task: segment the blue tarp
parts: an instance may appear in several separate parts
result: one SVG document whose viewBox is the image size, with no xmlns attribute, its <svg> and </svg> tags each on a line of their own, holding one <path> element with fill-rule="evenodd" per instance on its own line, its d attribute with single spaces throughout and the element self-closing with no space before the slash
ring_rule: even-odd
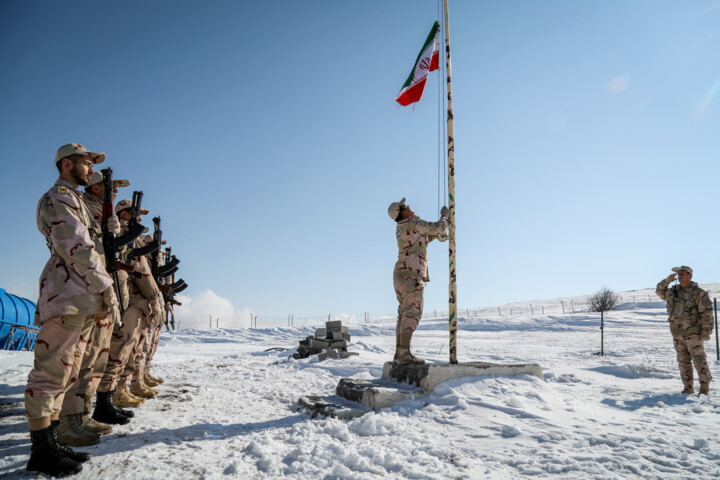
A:
<svg viewBox="0 0 720 480">
<path fill-rule="evenodd" d="M 11 294 L 7 293 L 5 289 L 0 288 L 0 348 L 16 350 L 33 350 L 38 330 L 32 326 L 36 307 L 35 303 L 27 299 Z"/>
</svg>

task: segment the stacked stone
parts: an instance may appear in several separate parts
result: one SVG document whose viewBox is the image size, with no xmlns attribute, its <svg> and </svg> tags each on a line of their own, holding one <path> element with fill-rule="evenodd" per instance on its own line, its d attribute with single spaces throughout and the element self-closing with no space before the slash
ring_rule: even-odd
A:
<svg viewBox="0 0 720 480">
<path fill-rule="evenodd" d="M 350 335 L 347 327 L 343 326 L 341 321 L 327 321 L 325 328 L 318 328 L 313 336 L 309 336 L 305 339 L 301 341 L 296 353 L 292 355 L 296 359 L 306 358 L 312 355 L 317 355 L 320 361 L 327 359 L 325 358 L 343 359 L 353 355 L 360 355 L 356 352 L 348 352 L 347 347 L 350 340 Z"/>
</svg>

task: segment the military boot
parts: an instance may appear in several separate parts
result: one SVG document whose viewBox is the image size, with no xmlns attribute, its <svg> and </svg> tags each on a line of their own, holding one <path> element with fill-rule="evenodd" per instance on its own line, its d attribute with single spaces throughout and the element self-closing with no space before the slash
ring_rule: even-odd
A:
<svg viewBox="0 0 720 480">
<path fill-rule="evenodd" d="M 112 403 L 111 397 L 112 393 L 110 392 L 96 392 L 96 405 L 92 417 L 94 422 L 104 422 L 109 424 L 122 425 L 129 423 L 129 418 L 116 410 Z M 112 431 L 111 427 L 107 426 L 110 431 Z"/>
<path fill-rule="evenodd" d="M 140 402 L 141 404 L 145 403 L 145 397 L 140 397 L 136 395 L 130 391 L 130 387 L 129 385 L 125 385 L 125 394 L 129 397 Z"/>
<path fill-rule="evenodd" d="M 680 393 L 685 394 L 693 394 L 694 392 L 694 387 L 693 383 L 688 383 L 687 385 L 686 383 L 684 390 Z"/>
<path fill-rule="evenodd" d="M 52 427 L 47 428 L 30 432 L 31 440 L 31 455 L 26 467 L 26 471 L 44 473 L 51 476 L 60 477 L 78 473 L 82 471 L 82 465 L 66 456 L 60 451 L 59 446 L 51 431 Z"/>
<path fill-rule="evenodd" d="M 153 398 L 158 392 L 157 390 L 147 387 L 143 382 L 143 377 L 137 373 L 133 375 L 130 391 L 133 395 L 139 396 L 147 398 Z"/>
<path fill-rule="evenodd" d="M 87 414 L 82 414 L 82 424 L 84 429 L 90 432 L 94 433 L 99 436 L 106 435 L 112 433 L 112 427 L 107 424 L 99 422 Z"/>
<path fill-rule="evenodd" d="M 141 404 L 145 402 L 146 399 L 143 397 L 137 396 L 132 393 L 131 393 L 130 389 L 127 384 L 124 387 L 124 391 L 127 396 L 136 401 L 139 401 Z"/>
<path fill-rule="evenodd" d="M 145 375 L 145 382 L 148 386 L 153 387 L 157 386 L 164 383 L 164 379 L 152 376 L 149 372 L 149 367 L 146 367 L 144 371 Z"/>
<path fill-rule="evenodd" d="M 118 387 L 114 392 L 113 396 L 113 400 L 114 404 L 123 407 L 136 407 L 144 403 L 143 401 L 134 397 L 129 396 L 126 387 L 122 388 Z"/>
<path fill-rule="evenodd" d="M 59 420 L 55 420 L 51 422 L 50 432 L 53 440 L 57 445 L 60 452 L 62 454 L 66 457 L 76 462 L 81 463 L 88 461 L 91 457 L 89 453 L 75 451 L 66 446 L 59 443 L 57 439 L 57 433 L 60 422 Z"/>
<path fill-rule="evenodd" d="M 398 343 L 396 355 L 398 359 L 393 361 L 402 365 L 421 365 L 426 362 L 412 354 L 410 350 L 410 346 L 413 332 L 404 332 L 398 335 Z"/>
<path fill-rule="evenodd" d="M 113 400 L 115 391 L 114 390 L 107 393 L 109 393 L 109 399 L 113 409 L 119 413 L 129 418 L 132 418 L 136 415 L 133 411 L 122 408 L 114 404 Z"/>
<path fill-rule="evenodd" d="M 703 395 L 709 395 L 709 383 L 701 383 L 700 387 L 700 391 L 699 393 Z"/>
<path fill-rule="evenodd" d="M 71 415 L 65 415 L 60 417 L 60 423 L 58 427 L 57 434 L 58 442 L 64 444 L 74 446 L 84 446 L 93 445 L 99 443 L 100 439 L 98 435 L 88 431 L 83 428 L 81 414 L 73 414 Z"/>
</svg>

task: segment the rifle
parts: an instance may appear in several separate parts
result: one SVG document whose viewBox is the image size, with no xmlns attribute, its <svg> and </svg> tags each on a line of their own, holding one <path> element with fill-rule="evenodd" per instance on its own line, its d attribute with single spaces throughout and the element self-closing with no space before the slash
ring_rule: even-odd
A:
<svg viewBox="0 0 720 480">
<path fill-rule="evenodd" d="M 143 191 L 133 191 L 133 197 L 132 204 L 130 208 L 130 215 L 131 217 L 128 223 L 130 229 L 134 227 L 134 226 L 139 224 L 138 221 L 139 216 L 142 210 L 141 207 L 143 195 Z M 134 259 L 154 252 L 160 248 L 160 243 L 155 239 L 145 246 L 131 249 L 127 254 L 127 261 L 129 262 Z"/>
<path fill-rule="evenodd" d="M 124 314 L 123 298 L 121 292 L 117 274 L 118 270 L 130 272 L 134 272 L 134 267 L 125 263 L 118 261 L 117 257 L 119 248 L 137 238 L 145 228 L 138 224 L 136 229 L 129 231 L 124 235 L 116 237 L 114 233 L 109 231 L 107 223 L 109 217 L 114 216 L 113 199 L 113 189 L 112 168 L 102 169 L 104 192 L 103 196 L 101 230 L 102 228 L 102 241 L 105 253 L 106 265 L 107 272 L 112 275 L 115 287 L 121 318 Z"/>
<path fill-rule="evenodd" d="M 123 235 L 116 238 L 115 243 L 116 249 L 132 243 L 145 231 L 145 227 L 137 221 L 138 216 L 143 193 L 142 191 L 135 191 L 133 194 L 133 203 L 131 207 L 131 218 L 128 224 L 128 231 Z M 107 198 L 107 193 L 106 191 L 103 206 L 105 209 L 105 202 Z M 132 262 L 132 257 L 131 255 L 127 261 L 128 262 Z M 112 170 L 108 168 L 110 174 L 112 174 Z M 137 200 L 137 208 L 135 208 L 136 202 Z M 112 205 L 112 199 L 109 204 Z M 112 193 L 112 187 L 110 189 Z M 103 170 L 104 175 L 105 170 Z M 107 189 L 107 184 L 105 186 Z"/>
<path fill-rule="evenodd" d="M 174 279 L 174 275 L 178 268 L 180 261 L 176 256 L 171 254 L 171 248 L 167 247 L 164 253 L 166 259 L 165 264 L 161 266 L 157 260 L 153 264 L 153 271 L 160 290 L 163 295 L 164 301 L 166 305 L 166 314 L 168 313 L 168 305 L 182 305 L 174 297 L 175 293 L 185 290 L 188 286 L 186 282 L 181 279 L 176 282 Z M 174 311 L 169 315 L 166 316 L 166 327 L 169 331 L 168 322 L 172 324 L 173 329 L 175 329 Z M 168 285 L 164 283 L 169 276 L 171 276 L 171 284 Z M 159 231 L 159 220 L 158 218 L 157 230 Z"/>
</svg>

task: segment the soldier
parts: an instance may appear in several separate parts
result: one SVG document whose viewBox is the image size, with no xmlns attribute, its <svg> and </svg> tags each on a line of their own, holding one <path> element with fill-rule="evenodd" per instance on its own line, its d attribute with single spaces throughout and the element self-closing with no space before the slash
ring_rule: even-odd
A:
<svg viewBox="0 0 720 480">
<path fill-rule="evenodd" d="M 402 364 L 423 364 L 424 360 L 417 357 L 410 352 L 411 339 L 422 317 L 424 288 L 425 282 L 429 281 L 427 265 L 427 244 L 435 239 L 444 240 L 448 224 L 448 209 L 444 206 L 441 211 L 441 217 L 438 222 L 428 222 L 420 219 L 403 198 L 400 202 L 393 202 L 388 209 L 389 217 L 397 222 L 396 235 L 399 252 L 393 275 L 394 287 L 399 304 L 396 331 L 396 350 L 393 361 Z"/>
<path fill-rule="evenodd" d="M 112 334 L 108 362 L 102 379 L 98 388 L 98 392 L 112 392 L 114 403 L 121 407 L 134 407 L 139 405 L 144 401 L 127 391 L 128 376 L 134 372 L 134 352 L 138 343 L 144 338 L 143 333 L 147 324 L 145 315 L 160 315 L 161 302 L 157 285 L 152 276 L 149 264 L 145 256 L 132 260 L 135 267 L 134 275 L 127 275 L 127 291 L 129 292 L 128 307 L 123 318 L 122 326 L 115 326 Z M 130 220 L 130 209 L 132 202 L 126 199 L 118 202 L 115 210 L 125 228 Z M 141 236 L 135 243 L 135 248 L 145 246 Z"/>
<path fill-rule="evenodd" d="M 689 266 L 672 267 L 673 273 L 657 285 L 656 294 L 662 299 L 667 301 L 667 311 L 669 315 L 669 322 L 681 376 L 684 386 L 683 394 L 694 394 L 693 369 L 693 363 L 698 373 L 700 384 L 700 394 L 709 394 L 709 384 L 712 378 L 707 362 L 703 342 L 709 340 L 713 327 L 712 304 L 706 292 L 699 287 L 697 283 L 691 281 L 693 272 Z M 668 288 L 677 276 L 679 284 Z"/>
<path fill-rule="evenodd" d="M 97 422 L 97 418 L 109 424 L 128 424 L 131 412 L 122 413 L 113 406 L 109 397 L 103 399 L 103 394 L 99 394 L 94 419 L 89 414 L 92 409 L 92 401 L 99 382 L 105 369 L 114 322 L 112 317 L 108 318 L 107 313 L 95 316 L 95 324 L 78 373 L 78 378 L 65 395 L 61 412 L 58 430 L 58 438 L 61 443 L 76 446 L 98 444 L 99 436 L 111 433 L 112 429 L 108 424 Z M 104 195 L 103 174 L 95 171 L 85 187 L 83 198 L 92 216 L 97 231 L 101 230 L 100 226 L 102 219 L 102 206 Z M 128 180 L 113 180 L 113 203 L 117 194 L 117 188 L 130 186 Z M 105 265 L 104 250 L 101 236 L 96 236 L 95 241 L 96 250 L 100 253 L 101 260 Z"/>
<path fill-rule="evenodd" d="M 145 356 L 144 368 L 141 369 L 144 384 L 151 390 L 157 390 L 153 388 L 165 382 L 164 380 L 150 375 L 149 371 L 151 362 L 157 349 L 163 324 L 167 321 L 167 314 L 171 311 L 172 307 L 166 299 L 162 318 L 155 319 L 154 324 L 149 327 L 149 332 L 144 352 Z M 172 284 L 172 276 L 167 276 L 160 279 L 160 283 L 166 286 Z M 156 257 L 157 264 L 163 264 L 162 259 L 167 255 L 159 250 Z M 152 241 L 152 236 L 148 236 L 145 241 Z M 163 240 L 162 244 L 166 244 L 166 240 Z M 169 260 L 167 257 L 165 261 Z"/>
<path fill-rule="evenodd" d="M 51 254 L 40 277 L 35 324 L 40 326 L 34 353 L 34 367 L 29 374 L 25 394 L 25 412 L 28 419 L 32 445 L 27 470 L 60 476 L 77 473 L 82 470 L 81 462 L 87 461 L 90 457 L 87 453 L 76 452 L 57 442 L 58 420 L 65 393 L 75 380 L 97 314 L 109 312 L 114 320 L 119 314 L 112 280 L 95 248 L 93 225 L 91 216 L 77 188 L 86 184 L 94 172 L 93 165 L 104 162 L 105 154 L 91 152 L 83 145 L 74 143 L 61 146 L 56 153 L 55 164 L 59 172 L 59 178 L 53 187 L 41 197 L 37 207 L 37 226 L 45 238 Z M 117 216 L 108 218 L 108 230 L 120 232 Z"/>
<path fill-rule="evenodd" d="M 143 312 L 143 322 L 136 342 L 134 348 L 121 376 L 124 378 L 131 378 L 132 380 L 129 391 L 133 395 L 140 398 L 152 398 L 160 392 L 158 390 L 150 387 L 145 383 L 144 373 L 146 362 L 146 355 L 149 350 L 149 342 L 153 327 L 158 322 L 162 322 L 164 311 L 162 308 L 162 294 L 158 288 L 157 309 L 151 309 L 150 313 Z M 152 242 L 153 236 L 148 234 L 144 241 L 146 245 Z M 151 275 L 152 281 L 157 285 L 155 278 Z M 154 255 L 160 254 L 159 250 L 151 254 Z M 152 273 L 152 267 L 150 269 Z"/>
</svg>

